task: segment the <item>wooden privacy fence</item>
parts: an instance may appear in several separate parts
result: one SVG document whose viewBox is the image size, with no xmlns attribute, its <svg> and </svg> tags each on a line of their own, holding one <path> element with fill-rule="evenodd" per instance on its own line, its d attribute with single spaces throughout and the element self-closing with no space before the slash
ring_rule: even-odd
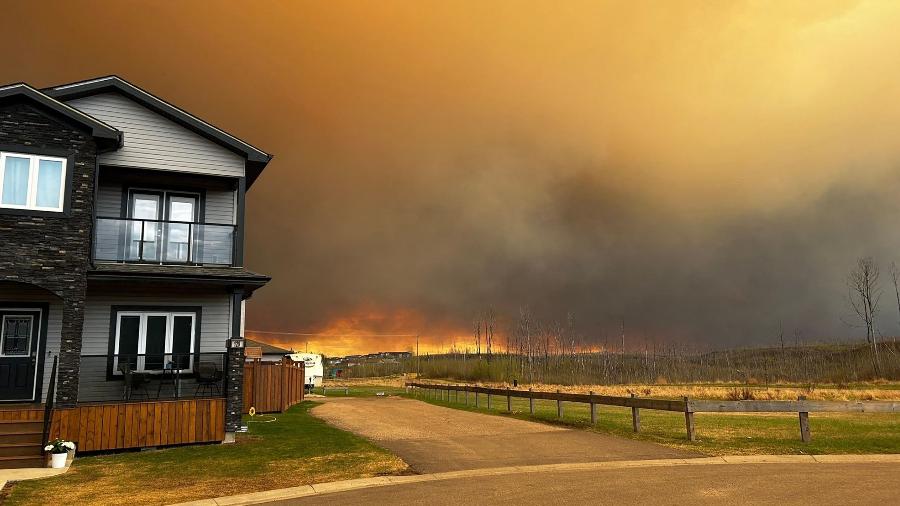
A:
<svg viewBox="0 0 900 506">
<path fill-rule="evenodd" d="M 525 398 L 529 400 L 529 414 L 534 415 L 534 399 L 540 399 L 557 401 L 557 418 L 563 417 L 563 402 L 585 403 L 590 405 L 591 424 L 595 424 L 597 420 L 596 405 L 631 407 L 633 431 L 639 432 L 641 427 L 640 410 L 645 409 L 684 413 L 687 438 L 691 441 L 695 441 L 694 413 L 764 413 L 793 412 L 798 413 L 801 439 L 804 443 L 810 441 L 809 412 L 900 413 L 900 402 L 882 401 L 819 401 L 807 400 L 801 396 L 797 401 L 738 401 L 694 400 L 685 397 L 680 400 L 638 398 L 633 394 L 629 397 L 623 397 L 596 395 L 592 392 L 587 394 L 536 391 L 493 388 L 465 385 L 436 384 L 413 382 L 407 382 L 406 387 L 418 395 L 420 390 L 439 393 L 441 399 L 450 400 L 451 392 L 455 392 L 457 402 L 461 391 L 464 395 L 464 401 L 468 406 L 470 393 L 474 393 L 474 406 L 479 407 L 479 394 L 486 394 L 487 408 L 491 408 L 492 396 L 506 397 L 506 411 L 511 411 L 511 398 Z"/>
<path fill-rule="evenodd" d="M 252 406 L 259 413 L 282 412 L 303 400 L 305 383 L 304 366 L 302 362 L 294 362 L 286 359 L 282 362 L 270 363 L 257 360 L 246 363 L 244 369 L 243 412 L 247 413 Z"/>
</svg>

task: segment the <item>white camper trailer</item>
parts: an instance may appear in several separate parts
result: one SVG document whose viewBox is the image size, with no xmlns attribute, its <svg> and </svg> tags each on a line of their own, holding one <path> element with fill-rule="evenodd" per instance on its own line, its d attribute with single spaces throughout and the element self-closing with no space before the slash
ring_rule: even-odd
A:
<svg viewBox="0 0 900 506">
<path fill-rule="evenodd" d="M 291 360 L 304 363 L 305 385 L 309 388 L 317 387 L 322 385 L 324 373 L 323 359 L 322 355 L 311 353 L 294 353 L 287 355 Z"/>
</svg>

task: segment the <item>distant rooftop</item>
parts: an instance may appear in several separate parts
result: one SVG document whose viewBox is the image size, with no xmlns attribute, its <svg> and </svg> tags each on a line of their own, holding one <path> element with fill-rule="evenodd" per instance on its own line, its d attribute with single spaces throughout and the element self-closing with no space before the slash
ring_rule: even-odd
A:
<svg viewBox="0 0 900 506">
<path fill-rule="evenodd" d="M 261 348 L 263 354 L 279 354 L 283 355 L 293 353 L 293 351 L 282 348 L 269 344 L 250 339 L 245 339 L 246 347 L 257 347 Z"/>
</svg>

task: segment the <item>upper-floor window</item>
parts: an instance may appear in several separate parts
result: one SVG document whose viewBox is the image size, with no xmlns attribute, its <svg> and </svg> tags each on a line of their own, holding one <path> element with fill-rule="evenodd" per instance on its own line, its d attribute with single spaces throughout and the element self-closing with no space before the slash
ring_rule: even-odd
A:
<svg viewBox="0 0 900 506">
<path fill-rule="evenodd" d="M 66 159 L 47 156 L 0 152 L 0 208 L 62 212 L 64 207 L 64 195 L 66 172 Z"/>
</svg>

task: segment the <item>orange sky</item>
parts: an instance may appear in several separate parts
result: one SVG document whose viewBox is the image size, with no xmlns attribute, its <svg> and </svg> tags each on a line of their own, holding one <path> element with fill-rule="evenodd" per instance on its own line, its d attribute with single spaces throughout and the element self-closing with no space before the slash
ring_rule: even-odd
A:
<svg viewBox="0 0 900 506">
<path fill-rule="evenodd" d="M 528 305 L 545 318 L 562 319 L 571 310 L 591 340 L 612 333 L 623 316 L 644 339 L 744 344 L 768 340 L 780 324 L 818 337 L 853 333 L 840 321 L 846 312 L 844 278 L 857 255 L 872 254 L 888 264 L 900 243 L 888 230 L 895 221 L 894 188 L 900 159 L 900 59 L 900 3 L 887 1 L 711 2 L 494 1 L 169 2 L 17 2 L 5 6 L 5 48 L 0 80 L 44 86 L 116 73 L 277 156 L 248 196 L 248 266 L 275 277 L 248 305 L 248 329 L 316 333 L 352 322 L 360 333 L 419 333 L 436 346 L 468 331 L 474 313 L 492 304 L 512 322 L 520 306 Z M 335 338 L 315 344 L 324 351 L 393 348 L 400 343 L 368 338 L 353 342 Z"/>
</svg>

